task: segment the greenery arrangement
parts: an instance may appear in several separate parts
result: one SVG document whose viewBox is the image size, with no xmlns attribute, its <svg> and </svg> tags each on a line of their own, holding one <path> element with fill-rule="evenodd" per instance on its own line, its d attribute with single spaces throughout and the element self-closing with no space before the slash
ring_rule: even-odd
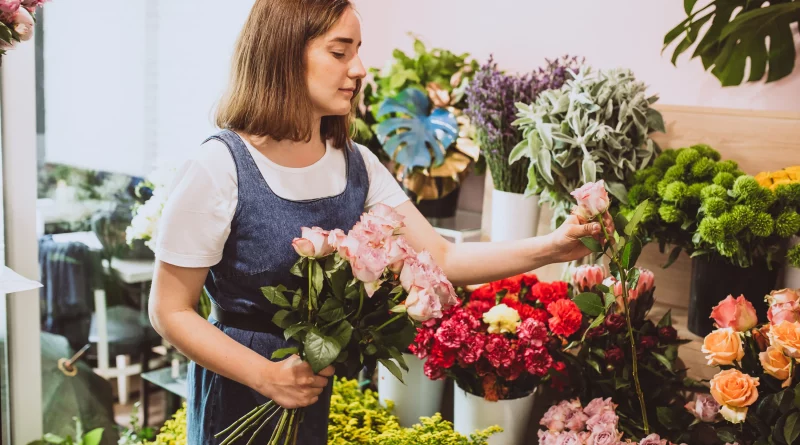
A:
<svg viewBox="0 0 800 445">
<path fill-rule="evenodd" d="M 744 269 L 758 261 L 773 264 L 786 239 L 800 232 L 800 183 L 776 184 L 773 190 L 760 185 L 756 179 L 741 172 L 733 160 L 720 161 L 720 154 L 707 145 L 696 145 L 691 147 L 664 151 L 656 160 L 653 166 L 637 172 L 634 176 L 628 197 L 628 204 L 622 211 L 630 214 L 637 205 L 645 200 L 649 202 L 641 227 L 646 240 L 658 240 L 662 252 L 668 246 L 673 246 L 666 267 L 684 250 L 692 257 L 715 253 Z M 787 258 L 794 267 L 800 266 L 800 249 L 794 247 L 787 253 Z"/>
<path fill-rule="evenodd" d="M 660 150 L 649 136 L 652 131 L 665 131 L 661 114 L 649 105 L 657 101 L 657 96 L 646 97 L 645 84 L 636 80 L 632 72 L 628 70 L 593 71 L 590 67 L 584 66 L 559 89 L 543 92 L 534 103 L 521 102 L 517 104 L 519 118 L 513 123 L 523 131 L 522 139 L 511 152 L 508 160 L 512 164 L 526 158 L 530 160 L 526 194 L 541 194 L 540 202 L 548 202 L 554 209 L 553 224 L 558 225 L 566 218 L 573 203 L 569 193 L 586 183 L 604 180 L 608 191 L 623 203 L 627 203 L 627 189 L 625 184 L 634 173 L 649 166 Z"/>
<path fill-rule="evenodd" d="M 472 129 L 462 111 L 465 107 L 464 91 L 477 68 L 477 62 L 469 59 L 469 54 L 457 54 L 442 48 L 428 49 L 420 39 L 414 38 L 414 54 L 409 55 L 398 49 L 394 50 L 393 57 L 383 69 L 370 69 L 375 84 L 365 84 L 362 95 L 364 108 L 357 111 L 354 140 L 367 146 L 385 161 L 395 160 L 396 175 L 406 188 L 415 194 L 418 200 L 444 197 L 457 188 L 470 167 L 479 161 L 480 153 L 472 138 Z"/>
<path fill-rule="evenodd" d="M 76 438 L 73 439 L 71 436 L 61 437 L 51 433 L 45 434 L 41 440 L 33 441 L 27 445 L 46 445 L 50 444 L 55 445 L 99 445 L 102 439 L 104 428 L 96 428 L 84 434 L 82 424 L 79 418 L 74 418 L 76 425 Z"/>
<path fill-rule="evenodd" d="M 678 38 L 682 37 L 672 53 L 672 64 L 676 63 L 678 57 L 694 45 L 695 49 L 690 58 L 700 57 L 706 70 L 710 70 L 723 86 L 740 85 L 744 79 L 745 70 L 749 58 L 749 82 L 757 82 L 767 76 L 766 82 L 773 82 L 790 74 L 794 68 L 796 54 L 794 41 L 800 16 L 800 2 L 785 0 L 767 2 L 753 2 L 745 0 L 716 0 L 701 3 L 701 8 L 695 8 L 698 0 L 684 0 L 684 8 L 688 17 L 667 33 L 664 39 L 664 50 Z"/>
</svg>

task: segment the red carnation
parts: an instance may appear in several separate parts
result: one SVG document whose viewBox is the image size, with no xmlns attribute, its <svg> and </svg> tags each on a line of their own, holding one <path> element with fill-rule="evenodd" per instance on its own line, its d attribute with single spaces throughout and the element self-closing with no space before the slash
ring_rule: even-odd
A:
<svg viewBox="0 0 800 445">
<path fill-rule="evenodd" d="M 573 301 L 566 299 L 562 299 L 549 304 L 546 308 L 552 316 L 548 321 L 549 327 L 553 333 L 567 337 L 573 334 L 580 328 L 582 317 L 580 310 Z"/>
<path fill-rule="evenodd" d="M 521 276 L 515 276 L 490 283 L 493 289 L 496 293 L 502 290 L 507 290 L 511 294 L 517 294 L 520 292 L 521 284 Z"/>
<path fill-rule="evenodd" d="M 479 360 L 483 354 L 487 339 L 487 336 L 479 334 L 470 339 L 470 341 L 464 344 L 462 348 L 459 352 L 459 362 L 462 367 L 473 364 Z"/>
<path fill-rule="evenodd" d="M 522 275 L 522 282 L 526 287 L 530 288 L 539 282 L 538 277 L 534 274 L 526 274 Z"/>
<path fill-rule="evenodd" d="M 473 301 L 477 300 L 486 301 L 491 301 L 494 305 L 495 299 L 495 293 L 496 293 L 491 284 L 486 284 L 473 291 L 470 295 L 470 300 Z"/>
<path fill-rule="evenodd" d="M 409 345 L 409 351 L 417 356 L 418 358 L 423 359 L 428 355 L 434 339 L 433 330 L 428 328 L 417 328 L 417 335 L 411 345 Z"/>
<path fill-rule="evenodd" d="M 431 380 L 440 380 L 446 377 L 444 368 L 440 367 L 435 363 L 430 360 L 427 360 L 424 365 L 424 374 Z"/>
<path fill-rule="evenodd" d="M 529 299 L 534 299 L 540 301 L 546 308 L 550 303 L 567 298 L 567 284 L 564 282 L 557 282 L 549 283 L 539 282 L 532 286 Z"/>
<path fill-rule="evenodd" d="M 426 363 L 431 363 L 435 366 L 447 369 L 454 365 L 456 358 L 456 351 L 444 347 L 437 343 L 433 347 Z"/>
<path fill-rule="evenodd" d="M 671 326 L 664 326 L 659 329 L 658 333 L 659 337 L 663 342 L 668 343 L 673 342 L 677 340 L 677 332 L 675 328 Z"/>
<path fill-rule="evenodd" d="M 605 325 L 607 330 L 611 333 L 616 333 L 620 331 L 624 327 L 626 323 L 624 315 L 619 314 L 615 313 L 609 315 L 605 320 Z"/>
<path fill-rule="evenodd" d="M 545 343 L 547 339 L 548 333 L 547 329 L 544 323 L 532 318 L 529 318 L 521 322 L 517 329 L 518 337 L 521 345 L 527 346 L 530 345 L 536 347 L 542 347 Z"/>
<path fill-rule="evenodd" d="M 460 349 L 470 336 L 468 328 L 460 319 L 460 317 L 453 317 L 442 322 L 440 328 L 436 331 L 435 338 L 443 347 L 451 349 Z"/>
<path fill-rule="evenodd" d="M 502 377 L 508 381 L 513 381 L 519 378 L 519 377 L 525 369 L 524 365 L 516 360 L 515 359 L 512 363 L 507 366 L 504 366 L 498 369 L 498 374 Z"/>
<path fill-rule="evenodd" d="M 467 304 L 466 309 L 469 313 L 478 318 L 482 318 L 483 314 L 490 310 L 495 305 L 493 301 L 479 300 L 472 300 Z"/>
<path fill-rule="evenodd" d="M 510 343 L 504 336 L 497 334 L 491 334 L 485 348 L 485 355 L 487 359 L 495 368 L 499 368 L 510 365 L 513 360 L 513 358 L 510 352 Z"/>
<path fill-rule="evenodd" d="M 553 360 L 546 348 L 541 347 L 539 348 L 530 348 L 524 351 L 525 368 L 530 374 L 543 377 L 553 365 Z"/>
<path fill-rule="evenodd" d="M 553 363 L 552 368 L 555 372 L 552 377 L 551 386 L 560 392 L 564 390 L 567 386 L 569 382 L 569 375 L 566 366 L 563 362 L 559 361 Z"/>
</svg>

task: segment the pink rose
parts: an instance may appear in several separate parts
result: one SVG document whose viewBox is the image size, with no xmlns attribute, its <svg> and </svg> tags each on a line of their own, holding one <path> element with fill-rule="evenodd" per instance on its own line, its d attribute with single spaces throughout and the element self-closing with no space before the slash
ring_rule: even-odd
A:
<svg viewBox="0 0 800 445">
<path fill-rule="evenodd" d="M 610 397 L 605 399 L 601 398 L 596 398 L 591 401 L 584 409 L 584 413 L 591 417 L 593 417 L 608 411 L 615 412 L 617 405 L 613 403 L 612 399 Z"/>
<path fill-rule="evenodd" d="M 27 8 L 31 8 L 34 9 L 44 4 L 47 0 L 21 0 L 21 5 Z"/>
<path fill-rule="evenodd" d="M 767 315 L 768 319 L 771 324 L 779 324 L 784 321 L 791 322 L 796 322 L 800 321 L 800 304 L 796 301 L 789 301 L 782 303 L 776 303 L 771 305 L 768 310 Z"/>
<path fill-rule="evenodd" d="M 785 288 L 786 289 L 773 290 L 766 298 L 769 305 L 780 304 L 784 303 L 797 302 L 800 300 L 800 295 L 796 290 Z"/>
<path fill-rule="evenodd" d="M 0 14 L 7 18 L 13 18 L 16 13 L 19 9 L 21 5 L 21 0 L 0 0 Z"/>
<path fill-rule="evenodd" d="M 744 332 L 749 330 L 756 326 L 758 322 L 756 312 L 752 304 L 742 295 L 735 299 L 730 295 L 712 309 L 711 318 L 715 319 L 716 325 L 720 328 L 732 328 L 737 331 Z"/>
<path fill-rule="evenodd" d="M 555 442 L 556 445 L 582 445 L 584 442 L 579 434 L 574 432 L 563 432 L 559 434 Z"/>
<path fill-rule="evenodd" d="M 330 232 L 328 238 L 328 244 L 335 249 L 338 250 L 347 237 L 347 235 L 340 229 L 335 229 Z"/>
<path fill-rule="evenodd" d="M 380 218 L 389 222 L 396 229 L 400 228 L 404 226 L 403 221 L 405 217 L 397 212 L 391 207 L 385 204 L 379 203 L 372 207 L 369 214 L 375 217 Z"/>
<path fill-rule="evenodd" d="M 709 394 L 697 394 L 695 400 L 688 402 L 685 406 L 686 409 L 699 420 L 706 423 L 715 423 L 719 418 L 719 412 L 721 407 L 717 401 Z"/>
<path fill-rule="evenodd" d="M 588 445 L 617 445 L 620 438 L 623 435 L 617 431 L 615 426 L 611 425 L 604 425 L 593 430 L 586 443 Z"/>
<path fill-rule="evenodd" d="M 416 253 L 403 237 L 397 237 L 387 241 L 384 246 L 387 253 L 387 262 L 388 260 L 390 270 L 394 273 L 400 273 L 403 267 L 406 258 L 410 256 L 416 255 Z"/>
<path fill-rule="evenodd" d="M 307 257 L 318 258 L 326 256 L 333 252 L 333 248 L 328 242 L 329 233 L 321 228 L 317 227 L 310 228 L 306 227 L 302 227 L 301 232 L 301 237 L 293 240 L 292 244 L 295 250 L 300 256 Z"/>
<path fill-rule="evenodd" d="M 364 214 L 361 221 L 358 222 L 351 231 L 352 232 L 360 233 L 366 239 L 368 243 L 375 247 L 382 246 L 386 241 L 392 237 L 394 230 L 391 225 L 384 224 L 379 220 L 366 214 Z"/>
<path fill-rule="evenodd" d="M 34 22 L 33 18 L 28 10 L 24 8 L 20 8 L 13 20 L 15 30 L 19 35 L 19 39 L 22 41 L 27 41 L 33 36 L 34 30 Z"/>
<path fill-rule="evenodd" d="M 594 288 L 595 285 L 602 283 L 605 276 L 605 271 L 603 266 L 597 265 L 581 265 L 573 272 L 572 279 L 574 285 L 581 291 L 589 291 Z"/>
<path fill-rule="evenodd" d="M 640 274 L 636 290 L 638 295 L 642 295 L 646 293 L 651 291 L 654 287 L 654 276 L 653 272 L 647 269 L 639 268 Z"/>
<path fill-rule="evenodd" d="M 587 183 L 570 194 L 576 199 L 578 205 L 573 208 L 573 213 L 587 221 L 593 220 L 599 215 L 603 214 L 609 208 L 609 197 L 605 189 L 603 180 L 592 183 Z"/>
<path fill-rule="evenodd" d="M 388 265 L 385 249 L 379 248 L 372 248 L 368 246 L 362 246 L 358 251 L 355 258 L 351 262 L 351 267 L 355 278 L 365 283 L 371 283 L 379 280 Z M 373 293 L 367 293 L 371 296 Z"/>
<path fill-rule="evenodd" d="M 639 443 L 639 445 L 667 445 L 667 440 L 663 439 L 662 440 L 658 434 L 653 433 L 643 439 Z"/>
<path fill-rule="evenodd" d="M 442 318 L 442 306 L 438 297 L 428 289 L 413 287 L 409 292 L 405 302 L 407 313 L 412 319 L 422 322 L 435 318 Z"/>
<path fill-rule="evenodd" d="M 538 441 L 539 445 L 555 445 L 558 437 L 559 433 L 550 431 L 544 431 L 540 430 L 538 433 Z"/>
</svg>

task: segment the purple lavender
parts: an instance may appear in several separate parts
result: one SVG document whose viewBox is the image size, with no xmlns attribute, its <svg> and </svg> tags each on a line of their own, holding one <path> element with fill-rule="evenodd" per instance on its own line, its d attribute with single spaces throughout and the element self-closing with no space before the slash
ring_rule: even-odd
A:
<svg viewBox="0 0 800 445">
<path fill-rule="evenodd" d="M 508 163 L 509 154 L 522 137 L 522 132 L 511 125 L 517 118 L 516 102 L 533 103 L 540 93 L 547 90 L 560 88 L 571 76 L 569 70 L 577 71 L 583 60 L 576 57 L 565 56 L 554 60 L 546 60 L 547 64 L 530 73 L 521 75 L 509 75 L 500 71 L 490 55 L 488 62 L 480 68 L 466 90 L 467 105 L 466 114 L 477 129 L 478 141 L 491 173 L 496 189 L 509 192 L 523 193 L 527 185 L 527 174 L 529 162 L 527 158 L 510 165 Z"/>
</svg>

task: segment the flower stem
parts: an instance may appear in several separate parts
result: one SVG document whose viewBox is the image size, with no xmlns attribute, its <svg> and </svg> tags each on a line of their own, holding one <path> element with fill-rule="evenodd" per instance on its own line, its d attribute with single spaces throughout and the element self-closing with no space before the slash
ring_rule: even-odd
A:
<svg viewBox="0 0 800 445">
<path fill-rule="evenodd" d="M 610 247 L 613 253 L 611 258 L 619 271 L 622 288 L 622 298 L 624 306 L 628 335 L 631 345 L 632 372 L 636 390 L 642 414 L 643 427 L 645 436 L 649 435 L 649 425 L 643 391 L 642 392 L 638 371 L 638 362 L 635 339 L 630 315 L 629 304 L 629 298 L 627 284 L 627 271 L 622 266 L 618 258 L 617 252 L 613 243 Z M 612 241 L 604 224 L 602 215 L 598 215 L 598 220 L 602 229 L 606 242 L 610 243 Z"/>
<path fill-rule="evenodd" d="M 312 313 L 313 307 L 312 290 L 313 268 L 313 259 L 309 258 L 308 261 L 308 295 L 309 299 L 308 303 L 309 315 L 309 321 L 312 321 Z"/>
<path fill-rule="evenodd" d="M 395 321 L 405 316 L 406 315 L 401 313 L 401 314 L 396 315 L 392 318 L 377 328 L 376 332 L 382 331 L 381 330 Z"/>
<path fill-rule="evenodd" d="M 359 319 L 363 308 L 364 298 L 364 286 L 362 282 L 360 285 L 359 283 L 359 305 L 357 313 L 355 319 Z"/>
</svg>

